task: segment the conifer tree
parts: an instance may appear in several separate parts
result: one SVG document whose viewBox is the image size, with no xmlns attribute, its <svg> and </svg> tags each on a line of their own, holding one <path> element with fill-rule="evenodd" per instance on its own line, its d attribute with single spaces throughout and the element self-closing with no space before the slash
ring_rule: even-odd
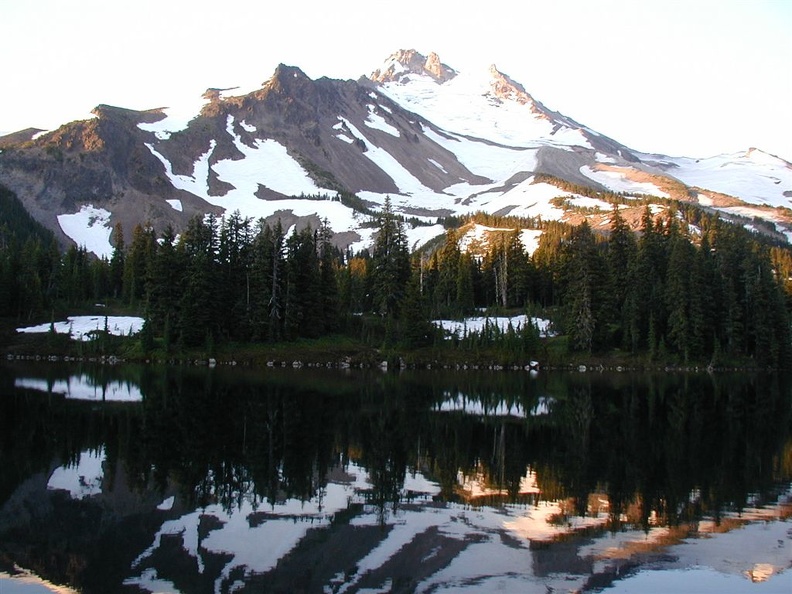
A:
<svg viewBox="0 0 792 594">
<path fill-rule="evenodd" d="M 371 263 L 372 267 L 372 290 L 374 300 L 373 305 L 375 311 L 385 317 L 398 316 L 400 306 L 406 285 L 410 275 L 410 263 L 406 240 L 401 223 L 392 210 L 390 198 L 386 197 L 384 207 L 379 219 L 379 227 L 374 246 Z"/>
<path fill-rule="evenodd" d="M 110 286 L 111 296 L 116 298 L 121 295 L 123 288 L 123 282 L 125 263 L 125 244 L 122 224 L 118 221 L 114 227 L 113 234 L 114 246 L 110 262 Z"/>
<path fill-rule="evenodd" d="M 615 341 L 618 344 L 624 345 L 628 334 L 626 330 L 629 324 L 628 310 L 629 310 L 627 302 L 630 289 L 630 271 L 634 264 L 637 251 L 637 245 L 633 233 L 622 216 L 617 206 L 614 207 L 611 223 L 611 230 L 607 245 L 607 265 L 611 273 L 612 284 L 610 289 L 614 311 L 614 321 L 617 327 Z"/>
<path fill-rule="evenodd" d="M 318 233 L 319 263 L 320 273 L 319 292 L 321 303 L 320 310 L 322 318 L 322 327 L 325 332 L 331 332 L 337 330 L 339 326 L 339 292 L 337 274 L 339 253 L 332 243 L 333 232 L 327 219 L 324 219 Z"/>
</svg>

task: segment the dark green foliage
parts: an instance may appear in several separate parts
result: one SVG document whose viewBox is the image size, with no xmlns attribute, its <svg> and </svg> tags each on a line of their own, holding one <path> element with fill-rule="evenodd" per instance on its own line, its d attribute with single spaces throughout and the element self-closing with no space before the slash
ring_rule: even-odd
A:
<svg viewBox="0 0 792 594">
<path fill-rule="evenodd" d="M 584 223 L 573 230 L 569 240 L 562 250 L 560 275 L 565 313 L 565 326 L 570 338 L 570 346 L 575 350 L 586 352 L 603 349 L 609 344 L 611 331 L 611 319 L 613 315 L 611 283 L 602 248 L 598 245 L 588 224 Z"/>
<path fill-rule="evenodd" d="M 583 353 L 606 353 L 619 349 L 660 362 L 719 364 L 750 361 L 761 366 L 783 367 L 792 364 L 789 311 L 792 307 L 792 251 L 694 207 L 667 201 L 662 217 L 655 217 L 647 203 L 639 233 L 632 232 L 615 206 L 609 232 L 595 232 L 585 223 L 575 228 L 563 223 L 480 214 L 443 221 L 450 227 L 446 235 L 410 256 L 402 219 L 393 213 L 389 199 L 373 222 L 377 229 L 371 252 L 342 254 L 332 243 L 332 231 L 326 221 L 317 229 L 298 227 L 287 238 L 279 221 L 273 226 L 232 213 L 220 220 L 212 216 L 193 218 L 178 240 L 170 227 L 158 237 L 151 226 L 137 225 L 129 239 L 118 224 L 113 234 L 115 247 L 111 260 L 99 259 L 75 245 L 60 254 L 52 235 L 32 220 L 13 194 L 0 187 L 0 315 L 16 318 L 49 317 L 54 311 L 108 301 L 147 313 L 141 345 L 145 353 L 161 344 L 166 351 L 187 347 L 211 351 L 226 342 L 274 342 L 348 332 L 373 346 L 429 347 L 438 337 L 429 319 L 465 317 L 480 307 L 520 313 L 536 307 L 559 313 L 553 323 L 566 334 L 569 349 Z M 501 332 L 493 327 L 457 338 L 458 344 L 474 351 L 498 343 L 511 361 L 539 349 L 539 336 L 532 327 Z M 494 227 L 488 243 L 471 252 L 460 248 L 458 226 L 474 223 Z M 539 247 L 530 256 L 520 241 L 519 229 L 542 229 Z M 608 194 L 613 205 L 623 202 Z"/>
<path fill-rule="evenodd" d="M 398 316 L 405 289 L 410 276 L 410 261 L 406 238 L 403 231 L 402 225 L 392 211 L 389 198 L 387 198 L 379 223 L 379 229 L 376 237 L 372 255 L 372 289 L 374 302 L 373 306 L 375 311 L 386 318 Z"/>
</svg>

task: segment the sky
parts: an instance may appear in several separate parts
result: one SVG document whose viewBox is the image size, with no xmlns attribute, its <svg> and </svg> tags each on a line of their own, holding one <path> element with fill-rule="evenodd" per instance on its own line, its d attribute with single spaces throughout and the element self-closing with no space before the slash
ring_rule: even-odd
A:
<svg viewBox="0 0 792 594">
<path fill-rule="evenodd" d="M 214 2 L 199 0 L 0 0 L 0 81 L 0 133 L 32 127 L 51 129 L 69 121 L 87 118 L 92 108 L 101 103 L 134 109 L 174 106 L 199 97 L 208 87 L 255 89 L 271 76 L 279 62 L 299 67 L 312 78 L 356 79 L 377 69 L 393 51 L 412 48 L 424 54 L 435 51 L 444 63 L 462 72 L 495 65 L 547 106 L 638 151 L 697 157 L 744 151 L 754 146 L 792 162 L 792 0 L 522 0 L 491 0 L 463 10 L 458 2 L 415 0 L 382 3 L 360 0 L 266 2 L 249 0 Z"/>
</svg>

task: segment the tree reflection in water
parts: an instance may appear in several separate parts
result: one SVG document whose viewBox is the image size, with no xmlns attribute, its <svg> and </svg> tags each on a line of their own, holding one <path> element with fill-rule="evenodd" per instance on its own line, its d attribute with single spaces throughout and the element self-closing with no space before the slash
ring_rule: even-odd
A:
<svg viewBox="0 0 792 594">
<path fill-rule="evenodd" d="M 593 556 L 581 552 L 593 538 L 619 540 L 618 552 L 596 552 L 623 569 L 701 531 L 727 531 L 736 521 L 734 514 L 777 499 L 792 478 L 792 448 L 789 437 L 791 398 L 786 379 L 770 375 L 571 374 L 475 373 L 402 373 L 172 368 L 85 368 L 10 365 L 0 370 L 0 455 L 0 571 L 18 565 L 56 582 L 92 593 L 156 583 L 166 574 L 168 587 L 185 592 L 261 586 L 263 577 L 250 569 L 258 563 L 274 591 L 287 591 L 298 582 L 305 591 L 347 591 L 388 582 L 394 591 L 413 591 L 419 583 L 436 585 L 458 558 L 496 532 L 504 544 L 533 551 L 531 580 L 567 572 L 587 588 L 614 579 L 597 573 Z M 57 467 L 74 468 L 85 451 L 103 452 L 102 494 L 78 499 L 45 487 Z M 97 385 L 124 382 L 140 387 L 141 403 L 87 402 L 41 392 L 76 374 Z M 238 521 L 240 530 L 279 535 L 285 548 L 251 560 L 220 542 Z M 641 547 L 618 536 L 639 529 L 645 535 L 663 528 Z M 388 557 L 383 551 L 399 538 L 402 547 Z M 422 537 L 404 531 L 414 521 Z M 471 524 L 472 530 L 448 528 L 458 522 Z M 252 543 L 249 552 L 270 544 Z"/>
</svg>

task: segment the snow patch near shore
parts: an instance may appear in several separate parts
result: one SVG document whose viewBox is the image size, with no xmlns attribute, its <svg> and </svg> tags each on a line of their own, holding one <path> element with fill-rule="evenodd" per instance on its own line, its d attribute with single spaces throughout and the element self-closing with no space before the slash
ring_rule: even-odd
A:
<svg viewBox="0 0 792 594">
<path fill-rule="evenodd" d="M 131 336 L 137 333 L 142 329 L 144 322 L 143 318 L 132 316 L 69 316 L 66 321 L 52 322 L 56 334 L 68 334 L 75 340 L 88 341 L 94 339 L 96 331 L 104 331 L 106 325 L 108 332 L 113 335 L 120 336 Z M 16 328 L 17 332 L 28 333 L 45 333 L 50 331 L 51 327 L 50 322 L 28 327 Z"/>
</svg>

